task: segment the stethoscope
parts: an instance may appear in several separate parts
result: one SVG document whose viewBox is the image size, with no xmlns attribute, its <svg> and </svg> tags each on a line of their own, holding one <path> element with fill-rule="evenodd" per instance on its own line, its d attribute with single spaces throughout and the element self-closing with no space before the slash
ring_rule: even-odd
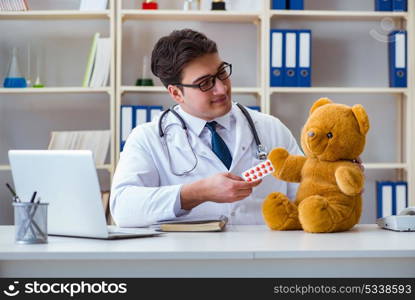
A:
<svg viewBox="0 0 415 300">
<path fill-rule="evenodd" d="M 197 167 L 198 161 L 197 157 L 190 143 L 187 127 L 183 119 L 175 110 L 175 108 L 178 104 L 172 106 L 161 114 L 160 118 L 158 123 L 159 135 L 166 149 L 168 157 L 170 168 L 172 173 L 177 176 L 182 176 L 186 175 L 190 173 Z M 184 131 L 186 136 L 188 145 L 192 151 L 194 159 L 194 163 L 190 169 L 179 173 L 174 171 L 172 165 L 172 159 L 166 139 L 165 133 L 170 126 L 177 125 L 177 123 L 172 123 L 166 126 L 165 131 L 163 131 L 162 124 L 164 117 L 170 112 L 180 121 L 181 127 Z M 267 154 L 265 146 L 261 142 L 258 136 L 258 134 L 253 121 L 249 113 L 243 105 L 236 103 L 239 109 L 241 110 L 248 122 L 255 141 L 257 147 L 256 158 L 263 161 L 267 159 Z"/>
</svg>

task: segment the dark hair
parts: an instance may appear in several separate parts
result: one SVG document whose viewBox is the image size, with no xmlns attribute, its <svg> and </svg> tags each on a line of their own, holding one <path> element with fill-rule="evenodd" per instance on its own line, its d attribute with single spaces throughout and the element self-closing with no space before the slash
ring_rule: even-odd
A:
<svg viewBox="0 0 415 300">
<path fill-rule="evenodd" d="M 151 70 L 153 74 L 159 78 L 166 88 L 170 84 L 180 83 L 182 79 L 182 71 L 186 64 L 203 55 L 217 52 L 217 47 L 215 42 L 209 39 L 202 33 L 189 29 L 185 29 L 181 30 L 175 30 L 170 35 L 160 38 L 154 47 L 151 58 Z"/>
</svg>

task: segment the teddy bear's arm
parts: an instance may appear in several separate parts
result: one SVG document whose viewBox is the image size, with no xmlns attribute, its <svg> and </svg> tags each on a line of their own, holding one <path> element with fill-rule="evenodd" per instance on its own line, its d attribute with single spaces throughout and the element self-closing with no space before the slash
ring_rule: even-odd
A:
<svg viewBox="0 0 415 300">
<path fill-rule="evenodd" d="M 306 160 L 305 156 L 290 155 L 286 149 L 282 148 L 275 148 L 269 153 L 268 158 L 273 165 L 275 169 L 274 176 L 281 180 L 292 182 L 301 182 L 301 172 L 303 167 Z"/>
<path fill-rule="evenodd" d="M 362 171 L 358 167 L 354 167 L 340 166 L 335 172 L 335 176 L 337 184 L 342 192 L 349 196 L 353 196 L 357 195 L 362 192 L 364 184 L 364 176 Z"/>
</svg>

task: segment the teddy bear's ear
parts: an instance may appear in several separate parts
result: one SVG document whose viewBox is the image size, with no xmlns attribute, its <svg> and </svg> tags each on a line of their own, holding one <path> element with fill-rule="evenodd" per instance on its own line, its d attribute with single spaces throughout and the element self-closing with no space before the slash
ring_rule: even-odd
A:
<svg viewBox="0 0 415 300">
<path fill-rule="evenodd" d="M 330 99 L 326 98 L 321 98 L 316 101 L 315 102 L 311 108 L 309 113 L 310 115 L 318 108 L 324 105 L 332 103 L 332 101 Z"/>
<path fill-rule="evenodd" d="M 360 130 L 360 133 L 364 135 L 368 132 L 370 126 L 369 123 L 369 119 L 367 114 L 365 110 L 362 105 L 358 104 L 352 107 L 352 111 L 356 118 L 358 122 Z"/>
</svg>

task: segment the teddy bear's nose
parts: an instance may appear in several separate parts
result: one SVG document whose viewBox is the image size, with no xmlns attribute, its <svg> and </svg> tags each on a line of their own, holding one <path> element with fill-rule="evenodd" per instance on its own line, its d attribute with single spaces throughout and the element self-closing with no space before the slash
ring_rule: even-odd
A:
<svg viewBox="0 0 415 300">
<path fill-rule="evenodd" d="M 316 136 L 315 135 L 314 131 L 310 131 L 306 134 L 310 137 Z"/>
</svg>

